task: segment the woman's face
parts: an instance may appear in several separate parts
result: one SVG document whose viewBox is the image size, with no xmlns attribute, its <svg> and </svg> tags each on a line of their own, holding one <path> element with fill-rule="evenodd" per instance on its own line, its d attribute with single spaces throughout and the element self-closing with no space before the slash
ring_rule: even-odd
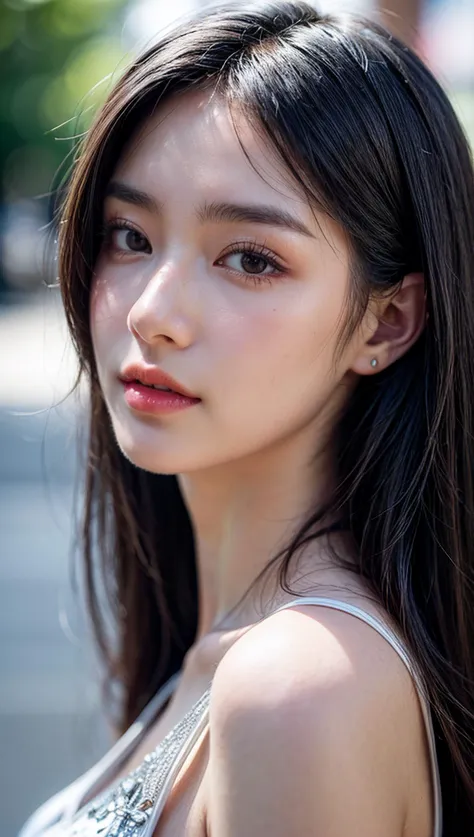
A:
<svg viewBox="0 0 474 837">
<path fill-rule="evenodd" d="M 346 397 L 351 363 L 364 338 L 358 332 L 336 364 L 335 351 L 348 294 L 348 250 L 342 230 L 332 221 L 313 212 L 267 144 L 253 132 L 243 116 L 233 115 L 250 163 L 237 138 L 227 103 L 202 91 L 177 98 L 155 114 L 129 146 L 114 173 L 104 207 L 105 239 L 95 269 L 90 308 L 92 336 L 99 377 L 118 443 L 127 457 L 142 469 L 163 473 L 182 473 L 242 459 L 314 429 L 314 442 Z M 132 363 L 160 368 L 202 400 L 188 409 L 162 414 L 141 411 L 130 405 L 120 375 Z"/>
</svg>

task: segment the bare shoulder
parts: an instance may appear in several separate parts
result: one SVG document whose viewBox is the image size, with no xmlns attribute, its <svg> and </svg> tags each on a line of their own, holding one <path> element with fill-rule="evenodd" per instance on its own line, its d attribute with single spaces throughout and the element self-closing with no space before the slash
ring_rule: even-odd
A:
<svg viewBox="0 0 474 837">
<path fill-rule="evenodd" d="M 404 663 L 387 641 L 370 626 L 346 613 L 311 605 L 302 605 L 276 613 L 244 634 L 228 651 L 217 668 L 212 686 L 210 712 L 211 746 L 211 782 L 216 833 L 231 836 L 251 833 L 265 810 L 265 832 L 273 836 L 294 833 L 337 836 L 352 833 L 395 835 L 408 834 L 406 823 L 414 818 L 409 809 L 414 785 L 420 802 L 415 817 L 419 835 L 429 834 L 430 821 L 423 722 L 416 691 Z M 241 832 L 241 814 L 226 809 L 226 780 L 232 787 L 230 808 L 240 794 L 249 819 Z M 247 784 L 251 764 L 253 781 Z M 225 830 L 236 819 L 240 824 Z"/>
<path fill-rule="evenodd" d="M 216 670 L 213 687 L 213 701 L 215 709 L 222 703 L 229 710 L 243 708 L 244 704 L 283 705 L 296 701 L 300 709 L 308 696 L 314 711 L 322 711 L 326 697 L 330 697 L 332 708 L 335 697 L 344 702 L 360 700 L 364 707 L 371 705 L 379 706 L 381 698 L 386 710 L 405 708 L 411 697 L 416 698 L 412 679 L 400 657 L 384 638 L 370 626 L 347 613 L 312 605 L 301 605 L 275 613 L 242 636 L 227 652 Z"/>
</svg>

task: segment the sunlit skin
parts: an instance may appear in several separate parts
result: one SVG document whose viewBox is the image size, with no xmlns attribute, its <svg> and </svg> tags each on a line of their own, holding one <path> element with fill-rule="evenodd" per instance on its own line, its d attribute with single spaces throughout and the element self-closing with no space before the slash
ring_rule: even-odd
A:
<svg viewBox="0 0 474 837">
<path fill-rule="evenodd" d="M 252 596 L 238 616 L 224 617 L 308 511 L 326 498 L 335 476 L 331 439 L 337 417 L 360 375 L 373 374 L 406 351 L 422 329 L 422 283 L 417 275 L 408 276 L 394 303 L 373 301 L 341 356 L 336 356 L 336 344 L 346 310 L 350 283 L 348 246 L 344 231 L 333 220 L 313 211 L 276 156 L 235 109 L 233 116 L 252 165 L 239 144 L 227 103 L 206 92 L 187 94 L 161 108 L 132 141 L 113 174 L 112 182 L 148 194 L 147 207 L 111 193 L 104 205 L 105 241 L 96 266 L 91 303 L 91 324 L 98 374 L 119 446 L 134 464 L 150 471 L 177 475 L 194 526 L 199 578 L 199 640 L 220 624 L 230 631 L 258 618 Z M 136 412 L 127 405 L 118 373 L 130 362 L 147 362 L 169 373 L 202 401 L 188 410 L 158 417 Z M 219 217 L 209 209 L 219 204 L 265 207 L 292 215 L 293 226 Z M 312 544 L 309 565 L 316 578 L 324 558 Z M 133 230 L 112 227 L 118 220 Z"/>
</svg>

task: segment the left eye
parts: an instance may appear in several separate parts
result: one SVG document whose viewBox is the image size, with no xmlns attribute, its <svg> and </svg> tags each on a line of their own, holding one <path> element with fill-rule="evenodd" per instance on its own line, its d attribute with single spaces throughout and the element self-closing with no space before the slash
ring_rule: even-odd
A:
<svg viewBox="0 0 474 837">
<path fill-rule="evenodd" d="M 268 277 L 276 274 L 280 274 L 284 273 L 284 268 L 278 262 L 275 257 L 271 256 L 265 252 L 261 252 L 259 249 L 247 248 L 236 249 L 220 257 L 216 264 L 227 267 L 234 272 L 253 277 Z"/>
<path fill-rule="evenodd" d="M 233 253 L 226 257 L 225 257 L 229 267 L 233 269 L 239 270 L 245 273 L 254 274 L 262 274 L 268 272 L 274 272 L 274 268 L 267 258 L 260 254 L 249 252 L 244 252 L 240 253 Z"/>
</svg>

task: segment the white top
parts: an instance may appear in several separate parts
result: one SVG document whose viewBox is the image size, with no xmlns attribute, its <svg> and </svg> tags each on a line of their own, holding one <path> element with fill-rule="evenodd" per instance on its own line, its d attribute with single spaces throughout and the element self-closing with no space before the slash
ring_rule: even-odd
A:
<svg viewBox="0 0 474 837">
<path fill-rule="evenodd" d="M 141 765 L 122 779 L 113 781 L 121 766 L 129 757 L 164 704 L 174 691 L 181 676 L 179 671 L 163 685 L 124 734 L 92 768 L 44 804 L 28 820 L 17 837 L 117 837 L 152 837 L 154 831 L 173 783 L 188 755 L 207 727 L 211 684 L 191 709 L 166 736 L 163 742 L 145 758 Z M 281 606 L 260 621 L 285 608 L 312 604 L 345 612 L 363 621 L 383 636 L 399 655 L 411 675 L 418 694 L 426 727 L 433 784 L 434 808 L 434 824 L 433 837 L 442 837 L 442 806 L 440 780 L 431 712 L 423 684 L 402 641 L 386 623 L 357 607 L 345 602 L 324 597 L 300 597 Z M 94 796 L 95 789 L 104 785 L 108 778 L 112 781 L 105 790 Z M 93 796 L 87 804 L 81 805 L 83 799 Z"/>
</svg>

